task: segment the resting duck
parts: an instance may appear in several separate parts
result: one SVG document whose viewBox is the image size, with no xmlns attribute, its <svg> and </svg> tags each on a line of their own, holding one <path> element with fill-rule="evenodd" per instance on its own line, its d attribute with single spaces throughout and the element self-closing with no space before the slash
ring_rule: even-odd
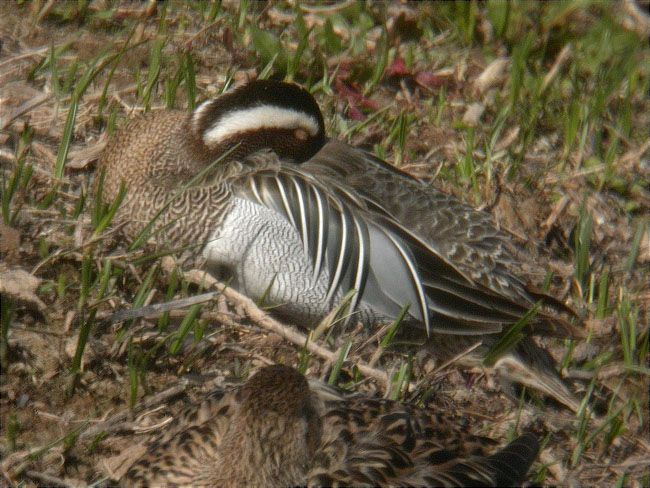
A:
<svg viewBox="0 0 650 488">
<path fill-rule="evenodd" d="M 505 379 L 536 388 L 576 411 L 579 404 L 558 375 L 550 355 L 529 336 L 537 334 L 568 338 L 585 335 L 562 316 L 568 310 L 556 300 L 533 289 L 509 269 L 516 261 L 510 239 L 495 227 L 489 216 L 418 180 L 363 151 L 326 137 L 323 116 L 313 96 L 297 85 L 272 81 L 255 81 L 200 104 L 191 114 L 176 110 L 151 111 L 130 121 L 112 137 L 100 158 L 98 184 L 105 202 L 115 201 L 123 185 L 128 190 L 116 215 L 130 241 L 145 234 L 159 246 L 188 249 L 203 257 L 209 271 L 232 278 L 232 285 L 255 300 L 263 297 L 275 305 L 272 312 L 295 323 L 317 324 L 350 290 L 356 290 L 350 308 L 365 326 L 392 321 L 408 306 L 400 332 L 405 340 L 425 345 L 441 358 L 451 358 L 478 341 L 483 345 L 462 359 L 468 365 L 480 364 L 487 350 L 540 299 L 545 304 L 526 326 L 524 338 L 495 364 Z"/>
<path fill-rule="evenodd" d="M 469 434 L 459 427 L 453 416 L 387 400 L 354 395 L 348 396 L 319 382 L 310 381 L 291 367 L 276 365 L 263 368 L 243 385 L 229 390 L 218 390 L 200 404 L 186 409 L 174 422 L 171 429 L 151 442 L 146 453 L 134 463 L 120 481 L 123 486 L 157 486 L 274 487 L 297 486 L 512 486 L 522 483 L 539 450 L 538 442 L 533 434 L 524 434 L 496 453 L 486 457 L 485 452 L 493 447 L 494 441 Z"/>
</svg>

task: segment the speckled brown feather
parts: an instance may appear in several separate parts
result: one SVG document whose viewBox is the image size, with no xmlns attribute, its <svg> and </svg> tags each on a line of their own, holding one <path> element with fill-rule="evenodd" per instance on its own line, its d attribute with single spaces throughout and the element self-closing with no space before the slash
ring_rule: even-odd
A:
<svg viewBox="0 0 650 488">
<path fill-rule="evenodd" d="M 206 155 L 188 134 L 188 115 L 182 112 L 170 110 L 150 112 L 131 120 L 112 137 L 101 156 L 95 186 L 96 192 L 101 173 L 104 173 L 102 199 L 109 204 L 116 199 L 122 185 L 126 186 L 126 195 L 115 217 L 117 222 L 126 222 L 123 232 L 132 241 L 153 219 L 152 234 L 163 232 L 164 240 L 178 247 L 199 245 L 207 239 L 212 229 L 219 225 L 227 208 L 227 189 L 221 185 L 195 186 L 175 196 L 183 184 L 202 170 L 208 162 Z M 167 211 L 157 214 L 167 204 Z M 196 209 L 203 209 L 197 216 Z"/>
<path fill-rule="evenodd" d="M 486 453 L 494 448 L 495 442 L 469 433 L 454 414 L 423 409 L 393 401 L 344 394 L 318 382 L 307 383 L 294 369 L 282 366 L 271 366 L 263 369 L 244 385 L 207 400 L 197 407 L 189 408 L 179 417 L 172 430 L 150 445 L 147 453 L 135 463 L 121 481 L 123 486 L 202 484 L 206 486 L 266 486 L 306 485 L 311 486 L 461 486 L 469 483 L 484 486 L 512 485 L 522 482 L 538 450 L 537 439 L 527 434 L 489 458 Z M 282 467 L 273 471 L 264 460 Z M 281 479 L 268 475 L 273 472 Z"/>
</svg>

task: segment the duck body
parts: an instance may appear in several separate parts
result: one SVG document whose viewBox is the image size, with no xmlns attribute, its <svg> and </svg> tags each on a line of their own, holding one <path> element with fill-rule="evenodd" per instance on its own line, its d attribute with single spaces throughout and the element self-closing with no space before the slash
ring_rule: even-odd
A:
<svg viewBox="0 0 650 488">
<path fill-rule="evenodd" d="M 304 171 L 341 180 L 359 194 L 370 205 L 380 205 L 380 210 L 389 214 L 396 220 L 405 224 L 409 230 L 422 238 L 446 260 L 451 263 L 471 281 L 510 298 L 531 305 L 535 302 L 526 284 L 510 270 L 517 266 L 516 249 L 512 242 L 505 234 L 498 230 L 490 216 L 427 184 L 364 151 L 337 140 L 329 140 L 317 154 L 302 165 Z"/>
<path fill-rule="evenodd" d="M 207 263 L 206 268 L 215 275 L 224 277 L 235 287 L 246 295 L 258 300 L 263 299 L 275 309 L 276 314 L 313 325 L 329 311 L 342 296 L 341 290 L 328 299 L 329 272 L 325 269 L 314 281 L 311 274 L 303 272 L 312 267 L 309 256 L 304 253 L 303 244 L 295 227 L 275 211 L 242 197 L 232 196 L 228 214 L 217 230 L 208 238 L 202 253 Z"/>
<path fill-rule="evenodd" d="M 104 202 L 112 202 L 124 184 L 128 190 L 116 217 L 130 241 L 146 229 L 157 246 L 189 250 L 204 258 L 206 270 L 232 279 L 231 284 L 255 300 L 264 298 L 276 315 L 313 328 L 351 289 L 356 291 L 349 308 L 369 328 L 379 321 L 393 321 L 406 307 L 407 311 L 400 331 L 407 342 L 425 344 L 447 359 L 477 342 L 484 343 L 473 360 L 480 362 L 484 353 L 541 298 L 553 300 L 537 293 L 509 270 L 514 258 L 508 238 L 498 231 L 487 216 L 358 149 L 325 137 L 322 114 L 312 95 L 295 85 L 259 80 L 203 103 L 191 114 L 172 110 L 152 112 L 131 120 L 110 139 L 99 162 Z M 575 409 L 578 405 L 555 372 L 551 357 L 526 336 L 508 356 L 531 370 L 515 380 L 541 390 Z M 581 336 L 582 332 L 557 314 L 540 311 L 525 331 L 564 337 Z"/>
<path fill-rule="evenodd" d="M 494 274 L 503 270 L 512 258 L 507 252 L 505 238 L 489 224 L 488 217 L 369 156 L 339 141 L 331 141 L 301 166 L 281 159 L 272 151 L 263 151 L 224 163 L 208 180 L 184 189 L 183 185 L 212 162 L 210 153 L 188 135 L 191 117 L 181 111 L 155 111 L 129 122 L 110 142 L 99 165 L 111 175 L 103 184 L 107 202 L 116 196 L 122 183 L 130 187 L 118 212 L 118 220 L 126 221 L 125 233 L 133 240 L 153 220 L 153 238 L 157 243 L 182 249 L 188 247 L 206 258 L 207 269 L 229 270 L 234 286 L 256 299 L 266 296 L 273 305 L 288 308 L 287 316 L 295 315 L 296 321 L 312 324 L 326 313 L 352 288 L 359 290 L 360 313 L 364 322 L 381 318 L 394 319 L 405 305 L 410 305 L 407 316 L 428 329 L 447 334 L 472 335 L 500 332 L 505 324 L 516 322 L 535 301 L 518 278 L 500 279 Z M 470 255 L 478 246 L 489 249 L 477 267 L 457 254 Z M 431 217 L 433 226 L 426 227 L 422 214 Z M 470 224 L 458 225 L 459 218 Z"/>
<path fill-rule="evenodd" d="M 117 220 L 125 223 L 124 232 L 130 240 L 135 240 L 149 224 L 152 238 L 157 244 L 168 248 L 187 249 L 204 258 L 206 269 L 229 280 L 232 286 L 256 300 L 264 298 L 278 315 L 313 326 L 329 312 L 358 281 L 358 267 L 372 258 L 360 256 L 358 233 L 344 238 L 352 242 L 345 253 L 341 225 L 348 226 L 347 233 L 355 233 L 354 224 L 363 227 L 360 231 L 379 244 L 386 243 L 396 261 L 400 258 L 394 244 L 382 237 L 385 231 L 359 214 L 366 212 L 345 196 L 332 193 L 310 176 L 298 172 L 294 166 L 281 161 L 275 153 L 263 151 L 242 160 L 230 161 L 215 169 L 215 173 L 200 183 L 185 188 L 184 184 L 211 163 L 206 151 L 196 151 L 196 141 L 188 141 L 187 135 L 191 117 L 181 111 L 154 111 L 129 122 L 111 139 L 99 166 L 111 176 L 103 181 L 103 198 L 107 203 L 115 199 L 122 185 L 127 185 L 127 192 L 117 214 Z M 316 250 L 307 248 L 303 239 L 306 228 L 300 228 L 299 199 L 310 198 L 311 212 L 317 205 L 312 199 L 317 197 L 324 213 L 320 221 L 329 244 L 322 249 L 321 263 L 316 271 L 313 255 Z M 387 312 L 384 297 L 375 293 L 376 300 L 370 303 L 362 296 L 356 305 L 357 318 L 368 325 L 380 320 L 391 320 L 401 311 L 402 302 L 396 303 Z M 344 212 L 357 212 L 354 222 Z M 386 257 L 375 251 L 375 261 Z M 337 274 L 336 284 L 332 284 L 332 274 Z M 379 287 L 372 280 L 369 286 Z"/>
<path fill-rule="evenodd" d="M 154 111 L 131 121 L 111 139 L 100 162 L 100 169 L 110 176 L 103 181 L 103 199 L 110 203 L 117 195 L 121 185 L 127 185 L 127 192 L 116 218 L 126 223 L 124 232 L 132 241 L 149 225 L 154 240 L 160 245 L 181 249 L 189 247 L 206 259 L 206 268 L 231 279 L 233 286 L 255 299 L 265 298 L 273 307 L 276 314 L 313 326 L 351 289 L 361 290 L 354 304 L 357 318 L 369 326 L 379 320 L 393 320 L 405 305 L 413 303 L 406 321 L 418 325 L 428 320 L 424 295 L 417 282 L 416 273 L 403 258 L 412 254 L 409 248 L 415 241 L 400 234 L 398 224 L 383 216 L 376 217 L 349 190 L 332 188 L 330 178 L 318 179 L 279 157 L 277 151 L 263 151 L 269 142 L 258 141 L 260 152 L 250 145 L 240 149 L 235 142 L 225 144 L 216 151 L 209 151 L 199 138 L 191 135 L 194 116 L 178 111 Z M 215 168 L 214 174 L 200 183 L 184 188 L 184 184 L 206 167 L 217 154 L 233 147 L 234 151 L 229 162 Z M 385 228 L 385 220 L 395 228 Z"/>
<path fill-rule="evenodd" d="M 131 120 L 110 140 L 100 164 L 110 177 L 103 181 L 103 197 L 108 203 L 117 197 L 121 185 L 127 185 L 127 191 L 116 218 L 125 224 L 123 231 L 130 240 L 135 240 L 150 222 L 152 239 L 167 248 L 187 249 L 195 255 L 204 255 L 208 268 L 233 280 L 232 284 L 253 298 L 260 299 L 271 286 L 266 296 L 276 304 L 286 304 L 286 314 L 312 322 L 328 310 L 324 300 L 327 276 L 325 272 L 317 282 L 308 282 L 300 271 L 310 266 L 296 229 L 278 213 L 238 195 L 238 180 L 223 173 L 224 168 L 218 168 L 214 181 L 196 185 L 183 189 L 183 185 L 211 163 L 207 151 L 200 151 L 201 143 L 189 137 L 191 120 L 187 113 L 175 110 L 157 110 Z M 296 290 L 302 291 L 302 300 L 298 300 Z"/>
<path fill-rule="evenodd" d="M 171 429 L 151 441 L 145 454 L 132 465 L 121 481 L 122 486 L 269 486 L 512 486 L 522 482 L 539 449 L 537 441 L 532 434 L 523 435 L 501 450 L 491 455 L 496 443 L 490 439 L 469 433 L 466 428 L 460 428 L 454 415 L 388 400 L 347 394 L 317 381 L 308 381 L 293 368 L 277 365 L 263 368 L 243 385 L 215 391 L 200 404 L 188 407 L 175 421 Z"/>
</svg>

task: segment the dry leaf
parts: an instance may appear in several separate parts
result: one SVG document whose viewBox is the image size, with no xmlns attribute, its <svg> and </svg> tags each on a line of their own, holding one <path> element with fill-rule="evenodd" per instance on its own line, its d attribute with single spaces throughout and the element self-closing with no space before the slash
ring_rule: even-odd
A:
<svg viewBox="0 0 650 488">
<path fill-rule="evenodd" d="M 483 113 L 484 113 L 485 107 L 483 104 L 477 103 L 473 103 L 468 106 L 462 120 L 463 123 L 468 126 L 473 127 L 477 126 Z"/>
<path fill-rule="evenodd" d="M 509 62 L 508 58 L 501 57 L 496 59 L 490 63 L 478 77 L 474 80 L 474 89 L 479 93 L 484 93 L 491 88 L 498 86 L 506 77 L 506 69 Z"/>
<path fill-rule="evenodd" d="M 4 263 L 0 263 L 0 292 L 9 296 L 15 300 L 22 302 L 29 306 L 35 307 L 39 312 L 44 313 L 47 307 L 36 295 L 35 292 L 42 280 L 27 272 L 19 268 L 10 268 Z"/>
<path fill-rule="evenodd" d="M 6 261 L 11 262 L 16 260 L 19 256 L 20 244 L 20 231 L 0 223 L 0 256 Z"/>
</svg>

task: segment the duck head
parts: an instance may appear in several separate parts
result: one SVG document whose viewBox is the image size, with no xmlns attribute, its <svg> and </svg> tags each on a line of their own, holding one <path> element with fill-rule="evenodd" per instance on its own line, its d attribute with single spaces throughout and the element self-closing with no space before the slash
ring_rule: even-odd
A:
<svg viewBox="0 0 650 488">
<path fill-rule="evenodd" d="M 264 367 L 249 380 L 238 392 L 239 403 L 228 432 L 225 436 L 220 451 L 221 455 L 214 469 L 218 486 L 293 486 L 305 484 L 312 459 L 321 440 L 322 425 L 317 406 L 305 377 L 292 368 L 280 365 Z"/>
<path fill-rule="evenodd" d="M 317 103 L 309 92 L 295 84 L 266 80 L 256 80 L 227 92 L 216 98 L 205 101 L 195 109 L 190 118 L 190 129 L 197 140 L 197 146 L 213 157 L 220 155 L 238 145 L 231 154 L 231 158 L 246 156 L 262 149 L 270 149 L 283 159 L 298 163 L 305 161 L 314 155 L 326 143 L 324 120 Z"/>
</svg>

